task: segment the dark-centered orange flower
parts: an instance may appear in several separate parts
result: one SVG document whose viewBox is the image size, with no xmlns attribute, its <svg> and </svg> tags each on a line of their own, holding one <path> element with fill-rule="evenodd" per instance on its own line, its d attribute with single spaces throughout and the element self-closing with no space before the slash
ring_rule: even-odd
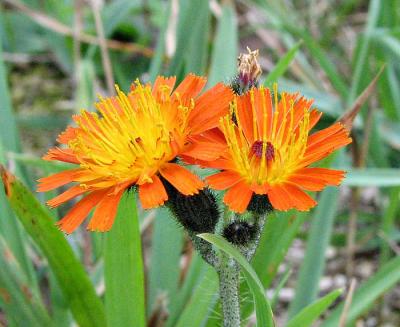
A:
<svg viewBox="0 0 400 327">
<path fill-rule="evenodd" d="M 311 108 L 312 102 L 296 94 L 280 93 L 278 102 L 278 94 L 275 89 L 273 102 L 269 89 L 261 87 L 252 89 L 244 95 L 235 97 L 231 107 L 231 113 L 222 118 L 220 124 L 220 131 L 213 130 L 200 137 L 198 143 L 209 149 L 209 154 L 198 153 L 196 162 L 205 167 L 220 169 L 220 172 L 210 176 L 206 179 L 210 187 L 219 190 L 228 190 L 224 197 L 224 202 L 232 210 L 239 213 L 246 211 L 253 194 L 267 195 L 274 209 L 285 211 L 292 208 L 305 212 L 317 204 L 305 191 L 319 191 L 328 185 L 338 185 L 343 178 L 345 172 L 337 170 L 309 167 L 315 162 L 327 156 L 335 150 L 351 142 L 348 133 L 340 123 L 336 123 L 329 127 L 310 135 L 310 131 L 321 117 L 321 113 Z"/>
<path fill-rule="evenodd" d="M 206 79 L 189 74 L 174 91 L 175 77 L 168 78 L 158 77 L 153 86 L 136 83 L 132 85 L 130 93 L 125 94 L 117 88 L 117 96 L 100 100 L 95 106 L 100 114 L 85 111 L 73 117 L 78 127 L 69 127 L 58 138 L 59 143 L 64 144 L 63 148 L 57 147 L 49 150 L 44 160 L 57 160 L 78 165 L 75 169 L 67 170 L 39 180 L 38 192 L 48 191 L 69 183 L 74 183 L 68 190 L 49 201 L 48 205 L 54 207 L 80 195 L 86 195 L 57 223 L 64 232 L 71 233 L 80 225 L 94 207 L 96 207 L 88 227 L 89 230 L 107 231 L 111 228 L 120 198 L 125 190 L 134 185 L 138 185 L 139 197 L 144 208 L 153 208 L 163 204 L 169 198 L 160 177 L 164 178 L 184 195 L 194 195 L 205 186 L 198 177 L 182 166 L 173 162 L 178 155 L 192 156 L 196 153 L 190 146 L 193 137 L 218 126 L 219 118 L 229 112 L 229 104 L 233 96 L 231 90 L 222 84 L 218 84 L 199 96 L 206 83 Z"/>
</svg>

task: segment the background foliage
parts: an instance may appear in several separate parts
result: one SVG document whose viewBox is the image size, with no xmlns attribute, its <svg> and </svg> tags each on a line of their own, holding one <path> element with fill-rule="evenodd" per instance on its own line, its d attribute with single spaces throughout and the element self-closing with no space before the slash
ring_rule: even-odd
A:
<svg viewBox="0 0 400 327">
<path fill-rule="evenodd" d="M 306 215 L 293 212 L 272 214 L 268 219 L 258 252 L 244 274 L 251 277 L 254 270 L 259 279 L 250 284 L 253 290 L 267 290 L 278 326 L 312 326 L 316 318 L 329 307 L 320 324 L 325 326 L 400 326 L 399 196 L 400 188 L 400 3 L 396 0 L 307 1 L 259 0 L 246 1 L 124 0 L 105 1 L 63 0 L 2 0 L 0 10 L 1 59 L 0 65 L 0 162 L 12 170 L 23 183 L 15 182 L 10 202 L 0 187 L 0 326 L 70 326 L 74 321 L 82 326 L 121 326 L 130 322 L 136 326 L 219 326 L 221 317 L 217 296 L 218 285 L 216 273 L 196 255 L 186 236 L 164 209 L 136 213 L 128 204 L 135 202 L 135 194 L 127 194 L 119 209 L 130 222 L 122 227 L 119 215 L 111 233 L 106 235 L 87 232 L 83 229 L 66 238 L 52 225 L 68 208 L 49 210 L 42 205 L 50 195 L 35 194 L 35 179 L 66 168 L 59 164 L 44 162 L 39 158 L 55 140 L 56 136 L 70 121 L 71 114 L 83 108 L 92 109 L 96 93 L 107 94 L 106 85 L 116 81 L 125 91 L 136 77 L 149 82 L 158 74 L 175 75 L 180 79 L 189 72 L 208 75 L 210 84 L 220 81 L 229 81 L 235 73 L 236 56 L 247 47 L 260 49 L 260 60 L 266 85 L 278 80 L 280 89 L 300 92 L 315 99 L 315 106 L 325 113 L 321 126 L 331 123 L 352 105 L 385 63 L 385 69 L 356 122 L 353 133 L 354 143 L 348 150 L 326 160 L 322 165 L 346 168 L 349 172 L 341 189 L 329 188 L 320 194 L 318 207 Z M 242 304 L 243 317 L 255 323 L 253 301 L 248 285 L 243 281 L 241 292 L 248 295 Z M 104 30 L 104 39 L 95 23 L 98 13 Z M 354 293 L 349 292 L 350 280 L 356 281 Z"/>
</svg>

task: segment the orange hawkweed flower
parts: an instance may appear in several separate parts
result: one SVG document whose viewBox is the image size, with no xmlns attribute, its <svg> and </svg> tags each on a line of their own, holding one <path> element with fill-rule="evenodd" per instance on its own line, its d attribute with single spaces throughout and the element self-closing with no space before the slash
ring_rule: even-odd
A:
<svg viewBox="0 0 400 327">
<path fill-rule="evenodd" d="M 126 189 L 134 185 L 138 185 L 139 197 L 144 208 L 153 208 L 163 204 L 169 198 L 160 177 L 161 175 L 180 192 L 185 195 L 197 194 L 204 186 L 203 182 L 195 175 L 185 168 L 173 162 L 176 157 L 182 155 L 191 156 L 196 152 L 190 148 L 191 139 L 197 135 L 218 126 L 219 118 L 229 112 L 229 105 L 233 96 L 232 91 L 221 83 L 200 95 L 207 79 L 189 74 L 173 92 L 175 77 L 168 78 L 158 77 L 153 87 L 136 82 L 129 93 L 125 94 L 117 88 L 117 96 L 100 100 L 95 106 L 100 114 L 84 111 L 73 117 L 78 127 L 68 127 L 58 138 L 58 142 L 67 146 L 63 148 L 55 147 L 44 156 L 44 160 L 56 160 L 77 164 L 77 168 L 61 172 L 39 180 L 38 192 L 48 191 L 69 183 L 75 183 L 71 188 L 49 201 L 48 206 L 55 207 L 80 195 L 87 194 L 57 223 L 64 232 L 71 233 L 80 225 L 94 207 L 96 208 L 88 226 L 89 230 L 107 231 L 111 228 L 121 196 Z"/>
<path fill-rule="evenodd" d="M 285 211 L 292 208 L 305 212 L 316 205 L 316 201 L 303 191 L 319 191 L 328 185 L 338 185 L 344 177 L 343 171 L 329 169 L 308 167 L 313 163 L 327 156 L 335 150 L 351 142 L 348 133 L 340 123 L 336 123 L 329 127 L 310 135 L 310 131 L 321 117 L 321 113 L 311 108 L 312 102 L 296 94 L 281 93 L 279 102 L 278 95 L 275 85 L 274 100 L 274 106 L 269 88 L 254 88 L 242 96 L 236 96 L 231 106 L 231 113 L 222 118 L 220 122 L 220 131 L 212 131 L 203 136 L 201 141 L 204 147 L 207 142 L 210 149 L 217 147 L 220 155 L 215 158 L 197 155 L 197 162 L 203 166 L 219 169 L 223 171 L 210 176 L 206 180 L 210 187 L 219 190 L 228 190 L 224 197 L 225 204 L 232 210 L 239 213 L 244 212 L 248 206 L 253 194 L 268 196 L 270 202 L 275 209 Z M 225 145 L 225 149 L 221 151 L 221 145 Z"/>
</svg>

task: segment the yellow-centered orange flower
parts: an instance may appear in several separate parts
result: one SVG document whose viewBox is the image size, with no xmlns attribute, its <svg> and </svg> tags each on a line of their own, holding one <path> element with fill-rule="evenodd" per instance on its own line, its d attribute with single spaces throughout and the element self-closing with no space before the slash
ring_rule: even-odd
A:
<svg viewBox="0 0 400 327">
<path fill-rule="evenodd" d="M 75 183 L 68 190 L 49 201 L 48 205 L 54 207 L 80 195 L 86 195 L 57 223 L 64 232 L 71 233 L 80 225 L 95 206 L 93 216 L 88 226 L 89 230 L 107 231 L 111 228 L 120 198 L 125 190 L 134 185 L 138 185 L 139 197 L 144 208 L 153 208 L 163 204 L 169 198 L 160 177 L 164 178 L 180 192 L 186 195 L 194 195 L 205 186 L 198 177 L 182 166 L 173 162 L 178 155 L 192 156 L 196 153 L 190 146 L 191 140 L 201 133 L 218 126 L 219 118 L 229 112 L 229 104 L 233 96 L 231 90 L 222 84 L 218 84 L 199 96 L 206 83 L 206 79 L 189 74 L 174 91 L 175 77 L 168 78 L 158 77 L 153 86 L 136 83 L 132 85 L 130 93 L 125 94 L 117 88 L 117 96 L 100 100 L 95 106 L 100 114 L 85 111 L 73 117 L 78 127 L 69 127 L 58 138 L 59 143 L 64 144 L 64 148 L 56 147 L 49 150 L 44 160 L 57 160 L 78 165 L 75 169 L 67 170 L 39 180 L 38 191 L 48 191 L 69 183 Z"/>
<path fill-rule="evenodd" d="M 220 120 L 220 131 L 212 130 L 197 140 L 202 147 L 208 147 L 209 154 L 196 153 L 196 162 L 205 167 L 220 169 L 219 173 L 209 176 L 206 180 L 211 188 L 218 190 L 228 190 L 224 197 L 224 202 L 231 210 L 240 213 L 246 210 L 253 194 L 267 195 L 274 209 L 285 211 L 292 208 L 305 211 L 316 205 L 316 201 L 303 191 L 319 191 L 328 185 L 338 185 L 343 178 L 345 172 L 337 170 L 309 167 L 313 163 L 327 156 L 335 150 L 351 142 L 348 133 L 339 122 L 325 129 L 309 135 L 311 130 L 321 117 L 321 113 L 311 108 L 312 102 L 296 94 L 281 93 L 279 101 L 276 88 L 273 101 L 269 89 L 261 87 L 253 89 L 241 96 L 236 96 L 231 106 L 231 113 Z"/>
</svg>

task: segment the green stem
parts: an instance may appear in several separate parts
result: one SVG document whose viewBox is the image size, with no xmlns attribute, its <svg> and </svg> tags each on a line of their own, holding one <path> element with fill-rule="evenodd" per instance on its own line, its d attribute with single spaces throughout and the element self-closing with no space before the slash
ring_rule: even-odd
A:
<svg viewBox="0 0 400 327">
<path fill-rule="evenodd" d="M 204 260 L 209 264 L 215 268 L 218 264 L 218 258 L 210 243 L 196 236 L 196 234 L 192 232 L 189 232 L 189 237 L 190 237 L 195 248 Z"/>
<path fill-rule="evenodd" d="M 219 274 L 220 296 L 221 301 L 222 305 L 224 322 L 223 327 L 240 327 L 240 321 L 239 288 L 239 268 L 236 263 L 233 259 L 229 258 L 224 255 L 221 259 L 221 265 L 219 268 Z"/>
</svg>

